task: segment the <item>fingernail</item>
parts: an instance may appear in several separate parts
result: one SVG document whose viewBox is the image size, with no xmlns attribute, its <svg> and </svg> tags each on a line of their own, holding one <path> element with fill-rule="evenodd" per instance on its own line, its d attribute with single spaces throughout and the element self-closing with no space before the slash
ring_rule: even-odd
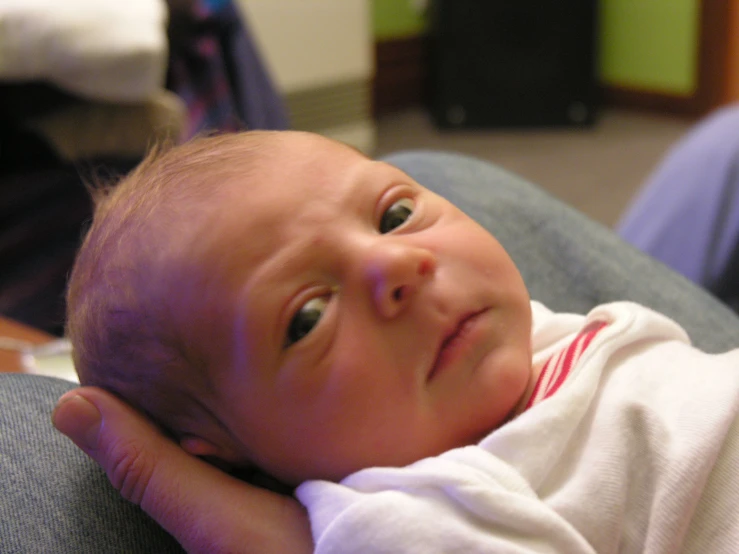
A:
<svg viewBox="0 0 739 554">
<path fill-rule="evenodd" d="M 102 418 L 100 411 L 90 402 L 81 395 L 71 391 L 60 398 L 52 415 L 52 422 L 57 429 L 71 439 L 79 446 L 84 449 L 94 450 L 97 446 L 98 439 Z"/>
</svg>

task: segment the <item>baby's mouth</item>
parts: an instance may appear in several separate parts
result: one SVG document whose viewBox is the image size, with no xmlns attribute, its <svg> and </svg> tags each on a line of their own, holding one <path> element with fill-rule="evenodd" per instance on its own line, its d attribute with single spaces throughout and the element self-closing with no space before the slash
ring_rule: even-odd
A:
<svg viewBox="0 0 739 554">
<path fill-rule="evenodd" d="M 474 312 L 470 312 L 462 316 L 457 323 L 443 338 L 440 345 L 433 365 L 427 376 L 427 382 L 430 381 L 448 367 L 454 358 L 456 353 L 465 343 L 465 339 L 467 335 L 479 316 L 488 310 L 484 309 Z"/>
</svg>

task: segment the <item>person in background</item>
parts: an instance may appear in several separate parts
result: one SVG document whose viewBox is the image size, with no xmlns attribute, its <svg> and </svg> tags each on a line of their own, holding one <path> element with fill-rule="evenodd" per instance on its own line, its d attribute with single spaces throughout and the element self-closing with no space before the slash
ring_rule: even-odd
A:
<svg viewBox="0 0 739 554">
<path fill-rule="evenodd" d="M 711 292 L 739 313 L 739 131 L 739 105 L 731 105 L 715 111 L 688 132 L 668 153 L 627 209 L 617 225 L 616 232 L 625 240 Z"/>
</svg>

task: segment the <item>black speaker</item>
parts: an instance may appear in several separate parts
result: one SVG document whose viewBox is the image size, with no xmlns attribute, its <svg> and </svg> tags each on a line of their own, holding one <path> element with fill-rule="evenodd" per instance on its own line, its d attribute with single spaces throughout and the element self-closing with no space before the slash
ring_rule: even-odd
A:
<svg viewBox="0 0 739 554">
<path fill-rule="evenodd" d="M 430 29 L 431 67 L 431 112 L 436 123 L 443 128 L 462 127 L 469 128 L 555 126 L 585 126 L 594 123 L 597 106 L 597 0 L 437 0 L 431 3 Z"/>
</svg>

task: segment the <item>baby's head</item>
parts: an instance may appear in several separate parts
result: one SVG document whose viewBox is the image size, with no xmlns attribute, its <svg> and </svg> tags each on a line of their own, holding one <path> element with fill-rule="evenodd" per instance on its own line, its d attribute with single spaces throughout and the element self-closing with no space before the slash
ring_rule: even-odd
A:
<svg viewBox="0 0 739 554">
<path fill-rule="evenodd" d="M 515 266 L 498 242 L 465 214 L 394 167 L 370 160 L 353 149 L 316 135 L 290 132 L 254 132 L 200 139 L 153 156 L 102 199 L 70 280 L 68 329 L 81 382 L 106 387 L 144 411 L 172 433 L 187 451 L 235 466 L 255 464 L 288 484 L 315 477 L 336 480 L 360 468 L 376 465 L 401 465 L 476 441 L 518 410 L 532 385 L 530 357 L 530 310 L 527 291 Z"/>
</svg>

